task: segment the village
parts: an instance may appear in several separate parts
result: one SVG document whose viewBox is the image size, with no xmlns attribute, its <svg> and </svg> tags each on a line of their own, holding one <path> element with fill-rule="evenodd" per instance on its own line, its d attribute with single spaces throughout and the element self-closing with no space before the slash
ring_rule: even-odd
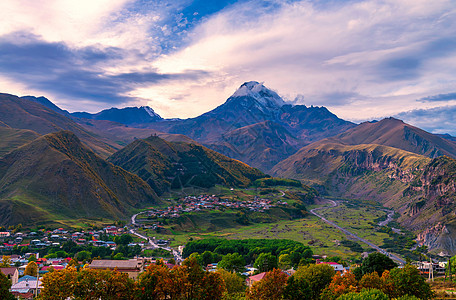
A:
<svg viewBox="0 0 456 300">
<path fill-rule="evenodd" d="M 139 254 L 148 249 L 153 249 L 148 242 L 133 243 L 126 227 L 108 226 L 102 229 L 91 231 L 72 232 L 61 228 L 50 231 L 46 230 L 27 232 L 0 231 L 0 254 L 0 270 L 11 282 L 11 293 L 21 299 L 33 299 L 39 294 L 42 287 L 42 278 L 47 272 L 61 270 L 71 266 L 87 267 L 93 269 L 116 269 L 121 272 L 127 273 L 130 278 L 136 280 L 141 272 L 149 265 L 164 257 L 147 257 Z M 81 249 L 87 249 L 102 248 L 113 251 L 122 247 L 135 248 L 142 250 L 132 257 L 125 257 L 114 259 L 83 257 L 78 253 L 88 251 L 84 250 L 70 256 L 66 251 L 69 244 L 75 245 Z M 179 212 L 200 209 L 210 209 L 218 206 L 233 207 L 241 207 L 241 203 L 222 201 L 214 196 L 200 196 L 198 197 L 186 197 L 183 205 L 177 207 Z M 420 271 L 423 276 L 430 279 L 434 276 L 445 274 L 446 263 L 415 262 L 414 264 Z M 258 273 L 252 265 L 246 265 L 241 273 L 245 278 L 247 286 L 263 279 L 265 272 Z M 345 266 L 340 263 L 319 260 L 327 258 L 325 256 L 313 255 L 316 264 L 328 264 L 338 273 L 343 274 L 348 273 L 353 266 Z M 258 202 L 245 203 L 243 207 L 258 209 L 268 209 L 272 204 L 268 201 L 259 200 Z M 179 263 L 173 258 L 168 257 L 163 260 L 167 267 L 172 268 Z M 207 271 L 214 272 L 218 269 L 217 263 L 211 263 L 204 267 Z M 284 269 L 283 272 L 290 276 L 296 271 L 292 269 Z M 35 273 L 31 275 L 30 266 L 34 262 L 36 266 Z M 54 251 L 47 251 L 48 255 L 40 256 L 46 248 Z M 166 240 L 161 242 L 166 244 Z"/>
<path fill-rule="evenodd" d="M 197 212 L 203 210 L 218 210 L 222 208 L 245 209 L 256 212 L 262 212 L 278 205 L 287 205 L 288 203 L 284 201 L 277 201 L 275 205 L 271 200 L 261 198 L 256 195 L 252 201 L 236 201 L 223 199 L 215 195 L 200 195 L 198 196 L 189 196 L 179 199 L 180 205 L 170 206 L 165 209 L 152 209 L 147 212 L 147 217 L 156 218 L 178 218 L 183 213 Z"/>
</svg>

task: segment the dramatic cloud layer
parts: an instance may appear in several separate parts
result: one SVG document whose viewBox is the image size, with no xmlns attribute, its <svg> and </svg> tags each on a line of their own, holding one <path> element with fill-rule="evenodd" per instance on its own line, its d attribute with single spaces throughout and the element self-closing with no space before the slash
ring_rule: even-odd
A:
<svg viewBox="0 0 456 300">
<path fill-rule="evenodd" d="M 452 106 L 448 106 L 435 108 L 427 110 L 415 110 L 401 113 L 396 116 L 401 119 L 408 123 L 417 125 L 416 126 L 431 132 L 441 134 L 449 134 L 456 137 L 456 105 Z"/>
<path fill-rule="evenodd" d="M 245 81 L 253 80 L 262 81 L 290 101 L 308 105 L 324 105 L 341 117 L 356 121 L 395 115 L 399 112 L 426 112 L 431 120 L 433 115 L 447 118 L 446 127 L 432 129 L 441 132 L 455 123 L 445 112 L 455 105 L 456 73 L 456 5 L 450 0 L 293 1 L 289 0 L 245 1 L 160 0 L 156 1 L 110 0 L 73 1 L 69 0 L 30 1 L 4 0 L 0 4 L 0 91 L 18 94 L 45 95 L 65 109 L 94 111 L 113 106 L 148 104 L 165 117 L 188 117 L 200 114 L 221 104 Z M 419 118 L 409 117 L 417 126 Z"/>
</svg>

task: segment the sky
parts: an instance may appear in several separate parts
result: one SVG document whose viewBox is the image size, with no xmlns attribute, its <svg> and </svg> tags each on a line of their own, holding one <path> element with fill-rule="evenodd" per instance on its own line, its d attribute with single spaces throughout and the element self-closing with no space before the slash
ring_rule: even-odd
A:
<svg viewBox="0 0 456 300">
<path fill-rule="evenodd" d="M 227 0 L 211 1 L 193 0 L 1 0 L 0 5 L 0 92 L 18 95 L 45 96 L 60 107 L 66 110 L 95 112 L 112 107 L 149 105 L 164 118 L 195 117 L 220 105 L 245 81 L 259 81 L 292 103 L 326 107 L 341 118 L 357 122 L 393 116 L 432 132 L 456 134 L 456 3 L 452 0 L 378 0 L 364 1 L 318 0 L 310 1 L 274 0 L 263 1 L 247 0 Z"/>
</svg>

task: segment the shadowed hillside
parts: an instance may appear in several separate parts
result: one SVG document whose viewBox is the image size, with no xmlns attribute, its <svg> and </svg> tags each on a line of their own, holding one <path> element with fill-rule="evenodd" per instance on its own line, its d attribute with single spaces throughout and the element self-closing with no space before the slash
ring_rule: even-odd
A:
<svg viewBox="0 0 456 300">
<path fill-rule="evenodd" d="M 34 141 L 15 150 L 0 159 L 0 202 L 1 208 L 0 223 L 4 224 L 19 223 L 27 224 L 34 223 L 65 223 L 70 219 L 86 219 L 97 218 L 119 219 L 128 217 L 131 209 L 143 207 L 158 202 L 158 198 L 151 188 L 139 177 L 107 162 L 100 158 L 84 145 L 80 141 L 73 133 L 66 131 L 41 136 Z"/>
<path fill-rule="evenodd" d="M 4 155 L 13 150 L 34 140 L 40 136 L 40 135 L 35 132 L 31 130 L 27 130 L 17 129 L 6 127 L 2 127 L 0 123 L 0 157 L 4 156 Z"/>
<path fill-rule="evenodd" d="M 13 128 L 33 130 L 39 134 L 46 134 L 64 130 L 70 130 L 75 134 L 90 148 L 102 157 L 107 157 L 121 147 L 115 143 L 94 134 L 88 131 L 69 118 L 39 103 L 23 98 L 7 94 L 0 94 L 0 121 Z"/>
<path fill-rule="evenodd" d="M 262 172 L 247 165 L 239 161 L 232 159 L 200 145 L 180 142 L 168 142 L 156 136 L 149 137 L 149 138 L 135 141 L 113 155 L 108 160 L 113 163 L 120 166 L 125 169 L 138 175 L 143 179 L 159 194 L 171 188 L 178 188 L 187 186 L 210 187 L 216 184 L 223 184 L 229 186 L 248 186 L 252 181 L 266 176 Z"/>
</svg>

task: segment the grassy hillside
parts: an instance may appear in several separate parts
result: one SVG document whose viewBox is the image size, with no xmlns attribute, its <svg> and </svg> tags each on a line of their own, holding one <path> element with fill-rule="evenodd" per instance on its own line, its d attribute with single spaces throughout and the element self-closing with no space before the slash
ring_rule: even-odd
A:
<svg viewBox="0 0 456 300">
<path fill-rule="evenodd" d="M 88 147 L 101 156 L 105 158 L 121 147 L 116 143 L 95 134 L 85 129 L 68 117 L 54 111 L 53 110 L 38 103 L 12 95 L 0 93 L 0 121 L 12 128 L 32 130 L 39 134 L 46 134 L 56 132 L 63 130 L 70 130 L 80 138 Z"/>
<path fill-rule="evenodd" d="M 4 155 L 13 150 L 34 140 L 40 136 L 40 135 L 35 132 L 31 130 L 27 130 L 17 129 L 6 127 L 0 127 L 0 157 L 4 156 Z"/>
<path fill-rule="evenodd" d="M 28 223 L 70 223 L 75 219 L 94 219 L 107 218 L 112 220 L 127 218 L 132 210 L 159 202 L 158 198 L 151 188 L 137 176 L 126 171 L 103 160 L 82 144 L 72 132 L 64 131 L 43 136 L 30 143 L 15 150 L 0 159 L 0 205 L 2 209 L 0 216 L 0 224 Z"/>
<path fill-rule="evenodd" d="M 156 136 L 149 137 L 149 138 L 135 141 L 113 155 L 107 160 L 127 170 L 136 174 L 146 181 L 159 195 L 171 188 L 182 188 L 187 186 L 206 187 L 211 187 L 217 184 L 222 184 L 228 186 L 249 186 L 255 179 L 266 177 L 262 172 L 247 165 L 239 161 L 232 159 L 200 145 L 180 142 L 168 142 Z"/>
<path fill-rule="evenodd" d="M 233 158 L 238 159 L 262 170 L 268 171 L 276 164 L 280 161 L 295 153 L 302 145 L 297 139 L 280 124 L 270 121 L 263 122 L 247 126 L 227 132 L 222 137 L 218 142 L 207 146 L 212 149 L 225 154 Z"/>
<path fill-rule="evenodd" d="M 423 155 L 433 158 L 443 155 L 447 155 L 456 159 L 456 144 L 437 135 L 432 134 L 411 125 L 407 124 L 400 120 L 392 118 L 388 118 L 377 122 L 365 122 L 352 129 L 346 131 L 330 139 L 331 142 L 336 142 L 349 145 L 366 144 L 376 144 L 388 146 Z"/>
<path fill-rule="evenodd" d="M 331 195 L 351 199 L 362 199 L 379 201 L 386 206 L 393 208 L 400 215 L 399 222 L 407 228 L 418 233 L 419 240 L 435 251 L 456 254 L 456 245 L 453 240 L 456 236 L 456 216 L 454 212 L 456 208 L 456 160 L 446 156 L 442 156 L 432 159 L 425 156 L 390 147 L 370 144 L 353 146 L 322 141 L 302 148 L 299 152 L 278 164 L 274 169 L 276 175 L 298 179 L 305 183 L 310 183 L 321 191 Z"/>
</svg>

